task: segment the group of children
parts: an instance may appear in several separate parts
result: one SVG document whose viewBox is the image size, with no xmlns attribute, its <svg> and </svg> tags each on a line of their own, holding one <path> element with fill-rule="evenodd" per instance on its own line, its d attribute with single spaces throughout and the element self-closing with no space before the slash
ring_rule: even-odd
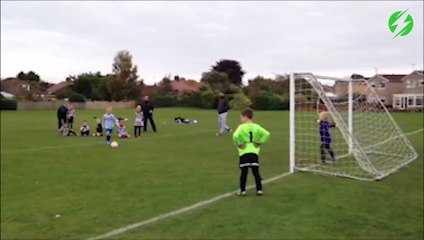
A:
<svg viewBox="0 0 424 240">
<path fill-rule="evenodd" d="M 110 144 L 111 142 L 113 130 L 116 124 L 118 130 L 117 134 L 118 138 L 130 138 L 131 136 L 128 132 L 125 124 L 128 120 L 127 118 L 117 117 L 112 113 L 112 108 L 108 107 L 106 111 L 102 118 L 94 117 L 96 123 L 96 127 L 95 132 L 91 135 L 96 137 L 100 137 L 104 136 L 104 131 L 106 136 L 106 143 Z M 90 136 L 90 127 L 87 120 L 84 120 L 79 130 L 79 135 L 74 131 L 70 122 L 63 124 L 59 131 L 62 136 Z M 137 138 L 141 136 L 141 130 L 143 126 L 143 114 L 142 109 L 140 105 L 138 105 L 135 110 L 134 131 L 134 137 Z"/>
<path fill-rule="evenodd" d="M 240 190 L 236 193 L 241 196 L 246 196 L 246 185 L 248 170 L 251 169 L 255 179 L 257 195 L 262 195 L 262 179 L 259 170 L 259 154 L 261 145 L 268 141 L 270 136 L 269 132 L 258 124 L 253 122 L 253 110 L 246 109 L 241 112 L 240 119 L 242 123 L 237 128 L 232 137 L 239 154 L 239 166 L 241 171 L 240 180 Z M 118 138 L 131 138 L 126 129 L 125 122 L 129 120 L 125 118 L 116 118 L 112 112 L 112 108 L 107 108 L 105 113 L 102 119 L 95 117 L 97 126 L 96 131 L 93 135 L 99 137 L 103 136 L 103 129 L 105 129 L 106 137 L 106 143 L 110 145 L 112 138 L 112 133 L 116 124 L 118 126 Z M 330 133 L 330 128 L 334 128 L 335 124 L 329 122 L 329 117 L 328 112 L 321 112 L 319 115 L 319 130 L 321 141 L 321 160 L 324 165 L 326 162 L 326 150 L 330 155 L 332 162 L 335 158 L 334 153 L 330 146 L 332 141 Z M 140 137 L 143 124 L 143 114 L 141 106 L 137 105 L 135 113 L 134 128 L 134 137 Z M 87 121 L 84 121 L 80 129 L 80 136 L 90 136 L 90 128 Z M 70 128 L 68 124 L 64 124 L 59 131 L 65 136 L 76 135 L 74 131 Z M 196 122 L 180 117 L 175 117 L 175 123 L 197 123 Z"/>
</svg>

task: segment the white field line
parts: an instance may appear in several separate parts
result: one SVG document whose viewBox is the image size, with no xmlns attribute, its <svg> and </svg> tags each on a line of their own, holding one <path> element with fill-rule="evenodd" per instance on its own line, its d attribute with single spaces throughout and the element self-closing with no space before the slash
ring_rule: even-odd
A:
<svg viewBox="0 0 424 240">
<path fill-rule="evenodd" d="M 229 197 L 234 196 L 235 192 L 229 192 L 215 197 L 210 199 L 201 201 L 192 205 L 179 209 L 163 214 L 157 216 L 140 222 L 135 223 L 116 229 L 104 234 L 89 238 L 87 240 L 96 240 L 103 239 L 118 235 L 137 228 L 165 219 L 176 216 L 210 204 Z M 264 179 L 263 184 L 271 183 L 280 179 L 288 176 L 292 173 L 287 172 L 265 180 Z M 407 133 L 404 135 L 410 135 L 422 132 L 424 128 L 418 130 Z M 250 185 L 246 188 L 249 189 L 255 187 L 254 185 Z"/>
<path fill-rule="evenodd" d="M 31 148 L 24 149 L 20 149 L 8 151 L 1 151 L 1 154 L 9 154 L 27 152 L 33 152 L 46 150 L 57 149 L 68 148 L 86 146 L 98 145 L 105 144 L 105 141 L 97 142 L 98 141 L 94 142 L 78 144 L 62 145 L 50 146 L 46 146 Z M 166 137 L 179 136 L 193 134 L 208 132 L 213 132 L 209 130 L 201 130 L 199 131 L 193 131 L 178 133 L 171 134 L 157 135 L 151 135 L 147 137 L 142 136 L 141 138 L 135 139 L 136 138 L 130 139 L 125 139 L 126 142 L 145 141 L 143 140 L 150 139 L 162 138 Z M 103 137 L 92 137 L 96 139 L 102 139 L 103 141 Z"/>
<path fill-rule="evenodd" d="M 234 192 L 229 192 L 209 199 L 201 201 L 192 205 L 182 208 L 163 214 L 157 216 L 146 220 L 128 225 L 111 231 L 107 233 L 90 238 L 87 240 L 97 240 L 107 238 L 118 235 L 133 229 L 141 227 L 161 220 L 185 213 L 193 210 L 213 203 L 231 196 L 235 196 L 236 191 L 232 191 Z M 288 176 L 292 173 L 287 172 L 265 180 L 261 183 L 265 184 L 273 182 Z M 245 189 L 250 189 L 255 187 L 254 185 L 250 185 Z"/>
</svg>

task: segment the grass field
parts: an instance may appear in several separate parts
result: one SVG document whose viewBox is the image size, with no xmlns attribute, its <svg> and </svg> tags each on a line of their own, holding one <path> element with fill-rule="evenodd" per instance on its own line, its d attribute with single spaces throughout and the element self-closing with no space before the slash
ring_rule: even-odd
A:
<svg viewBox="0 0 424 240">
<path fill-rule="evenodd" d="M 149 132 L 138 140 L 129 139 L 120 141 L 120 148 L 112 149 L 105 144 L 103 138 L 59 137 L 56 128 L 55 111 L 19 112 L 1 112 L 1 239 L 85 239 L 191 205 L 237 189 L 239 175 L 237 153 L 228 136 L 218 138 L 214 136 L 217 126 L 217 117 L 215 111 L 181 109 L 156 109 L 157 134 Z M 251 190 L 245 198 L 229 197 L 215 203 L 114 236 L 113 239 L 423 239 L 423 132 L 408 136 L 420 155 L 419 159 L 400 171 L 379 182 L 368 182 L 303 173 L 294 174 L 264 186 L 265 196 L 257 198 Z M 263 178 L 267 179 L 288 171 L 288 112 L 257 112 L 256 120 L 272 132 L 271 141 L 262 149 L 261 168 Z M 423 113 L 396 113 L 392 114 L 406 133 L 423 128 Z M 87 118 L 94 129 L 93 117 L 102 115 L 102 111 L 87 111 L 77 111 L 77 125 Z M 178 125 L 173 123 L 173 118 L 179 115 L 198 120 L 197 125 Z M 238 123 L 238 113 L 231 112 L 229 122 L 234 128 Z M 115 115 L 132 117 L 132 110 L 115 110 Z M 254 182 L 249 174 L 249 184 Z"/>
</svg>

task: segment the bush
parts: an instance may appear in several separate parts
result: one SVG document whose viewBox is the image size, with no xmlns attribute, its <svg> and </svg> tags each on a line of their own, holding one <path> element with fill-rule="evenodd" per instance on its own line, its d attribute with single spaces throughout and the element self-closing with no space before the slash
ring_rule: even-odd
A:
<svg viewBox="0 0 424 240">
<path fill-rule="evenodd" d="M 15 99 L 11 99 L 1 98 L 0 101 L 0 110 L 17 110 L 17 101 Z"/>
<path fill-rule="evenodd" d="M 215 106 L 214 105 L 216 97 L 213 91 L 212 90 L 208 90 L 201 93 L 201 99 L 202 107 L 204 108 L 211 109 Z"/>
<path fill-rule="evenodd" d="M 295 101 L 298 103 L 306 103 L 307 101 L 307 99 L 305 95 L 301 94 L 296 94 L 295 97 Z"/>
<path fill-rule="evenodd" d="M 160 96 L 156 96 L 151 99 L 152 104 L 156 107 L 169 107 L 176 106 L 178 103 L 176 98 L 170 95 L 164 95 Z"/>
<path fill-rule="evenodd" d="M 256 98 L 253 103 L 253 108 L 256 110 L 282 110 L 283 108 L 286 104 L 288 109 L 288 101 L 283 101 L 282 97 L 276 94 L 274 94 L 270 92 L 265 92 Z"/>
<path fill-rule="evenodd" d="M 252 104 L 251 100 L 245 95 L 241 93 L 239 94 L 234 95 L 233 101 L 232 99 L 230 102 L 230 105 L 232 109 L 241 110 L 250 107 Z"/>
<path fill-rule="evenodd" d="M 56 94 L 56 98 L 59 99 L 63 99 L 70 98 L 72 95 L 77 94 L 70 89 L 71 88 L 67 88 L 65 89 L 60 91 Z"/>
<path fill-rule="evenodd" d="M 201 108 L 203 107 L 202 102 L 202 97 L 200 93 L 184 93 L 178 100 L 178 104 L 179 106 L 188 107 Z"/>
<path fill-rule="evenodd" d="M 86 97 L 85 99 L 84 95 L 77 93 L 72 94 L 69 98 L 69 101 L 72 102 L 79 102 L 83 103 L 86 102 Z"/>
</svg>

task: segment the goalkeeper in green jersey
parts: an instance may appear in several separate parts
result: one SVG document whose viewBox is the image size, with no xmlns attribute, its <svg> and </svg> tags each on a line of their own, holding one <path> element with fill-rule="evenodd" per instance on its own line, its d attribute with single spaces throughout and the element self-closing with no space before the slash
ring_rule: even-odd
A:
<svg viewBox="0 0 424 240">
<path fill-rule="evenodd" d="M 236 130 L 233 135 L 233 142 L 237 145 L 239 156 L 239 165 L 241 170 L 240 181 L 240 190 L 237 194 L 242 196 L 246 195 L 246 185 L 248 170 L 250 166 L 255 179 L 257 195 L 263 195 L 262 188 L 261 177 L 259 171 L 259 158 L 260 146 L 266 142 L 269 139 L 270 133 L 265 129 L 259 125 L 253 122 L 253 110 L 247 109 L 242 112 L 240 117 L 242 123 Z"/>
</svg>

